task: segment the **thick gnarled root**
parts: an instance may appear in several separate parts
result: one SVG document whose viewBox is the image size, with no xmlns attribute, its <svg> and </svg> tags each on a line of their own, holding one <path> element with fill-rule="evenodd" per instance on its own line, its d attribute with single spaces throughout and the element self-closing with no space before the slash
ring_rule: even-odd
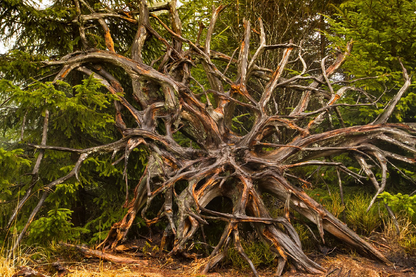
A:
<svg viewBox="0 0 416 277">
<path fill-rule="evenodd" d="M 359 250 L 386 263 L 390 262 L 376 249 L 356 234 L 305 193 L 290 184 L 282 177 L 278 175 L 263 177 L 256 181 L 258 185 L 254 186 L 251 179 L 239 176 L 237 183 L 234 178 L 226 182 L 216 173 L 208 177 L 195 179 L 188 182 L 188 185 L 178 196 L 172 187 L 168 187 L 165 191 L 165 202 L 156 220 L 164 215 L 167 219 L 168 225 L 167 229 L 174 235 L 174 243 L 169 255 L 183 254 L 187 257 L 188 243 L 194 239 L 197 232 L 211 220 L 221 220 L 227 222 L 221 237 L 211 254 L 202 272 L 206 273 L 226 257 L 229 247 L 234 247 L 251 268 L 255 276 L 258 276 L 256 268 L 245 252 L 241 242 L 239 226 L 248 221 L 263 241 L 271 246 L 271 250 L 276 254 L 278 261 L 276 272 L 278 276 L 282 274 L 287 264 L 291 264 L 299 270 L 307 273 L 318 274 L 325 272 L 324 268 L 307 257 L 303 251 L 299 236 L 287 217 L 272 218 L 261 196 L 262 191 L 268 192 L 287 205 L 286 209 L 292 209 L 303 215 L 316 225 L 324 242 L 324 229 Z M 101 245 L 114 249 L 118 243 L 124 240 L 140 205 L 132 205 L 129 212 L 121 222 L 114 225 L 107 238 Z M 216 209 L 208 209 L 209 205 L 217 196 L 229 199 L 232 204 L 231 210 L 227 212 Z M 142 211 L 142 215 L 147 209 L 155 194 L 147 200 L 147 205 Z M 172 212 L 172 200 L 176 202 L 177 212 Z M 131 203 L 139 203 L 136 198 Z M 158 194 L 163 190 L 158 189 Z"/>
</svg>

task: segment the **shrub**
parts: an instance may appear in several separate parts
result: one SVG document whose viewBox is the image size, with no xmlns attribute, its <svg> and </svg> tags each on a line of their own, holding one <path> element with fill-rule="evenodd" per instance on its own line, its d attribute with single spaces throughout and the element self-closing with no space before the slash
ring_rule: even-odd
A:
<svg viewBox="0 0 416 277">
<path fill-rule="evenodd" d="M 400 193 L 393 195 L 387 192 L 384 192 L 380 194 L 378 198 L 382 199 L 384 203 L 388 204 L 396 214 L 398 213 L 402 213 L 406 216 L 414 222 L 412 223 L 416 223 L 416 195 L 410 196 L 407 194 L 402 194 Z"/>
<path fill-rule="evenodd" d="M 47 217 L 42 217 L 32 223 L 29 240 L 29 243 L 49 243 L 53 241 L 61 241 L 74 240 L 79 238 L 81 234 L 89 232 L 88 229 L 80 227 L 73 227 L 73 224 L 70 222 L 72 211 L 68 209 L 64 208 L 56 208 L 49 211 Z"/>
<path fill-rule="evenodd" d="M 258 240 L 253 238 L 246 239 L 242 239 L 241 243 L 247 256 L 252 262 L 255 267 L 262 266 L 268 266 L 272 265 L 276 255 L 271 252 L 268 245 Z M 245 259 L 241 257 L 239 253 L 236 248 L 233 247 L 228 249 L 227 256 L 227 261 L 231 262 L 232 266 L 236 268 L 242 269 L 243 268 L 248 270 L 249 266 Z"/>
<path fill-rule="evenodd" d="M 366 194 L 355 194 L 354 197 L 350 198 L 346 201 L 346 222 L 350 228 L 351 228 L 359 234 L 368 236 L 382 225 L 383 221 L 386 217 L 386 213 L 381 213 L 379 209 L 377 204 L 374 204 L 368 212 L 367 211 L 368 206 L 371 200 L 370 196 Z"/>
</svg>

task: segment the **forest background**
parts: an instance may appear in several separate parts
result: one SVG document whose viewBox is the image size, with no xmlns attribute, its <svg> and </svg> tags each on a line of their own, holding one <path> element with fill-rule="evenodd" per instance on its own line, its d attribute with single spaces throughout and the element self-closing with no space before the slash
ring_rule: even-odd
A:
<svg viewBox="0 0 416 277">
<path fill-rule="evenodd" d="M 4 257 L 14 251 L 25 251 L 26 247 L 36 245 L 49 246 L 62 241 L 78 244 L 98 245 L 106 239 L 112 226 L 121 220 L 127 211 L 125 203 L 135 188 L 126 186 L 126 178 L 131 184 L 140 182 L 149 160 L 149 151 L 144 147 L 137 147 L 130 156 L 127 170 L 123 162 L 115 164 L 111 155 L 100 155 L 88 157 L 77 175 L 57 185 L 50 192 L 27 230 L 27 224 L 47 185 L 72 171 L 77 161 L 77 156 L 69 152 L 40 150 L 32 146 L 44 144 L 42 138 L 46 107 L 52 115 L 48 130 L 48 145 L 61 145 L 75 150 L 112 142 L 119 138 L 112 105 L 115 97 L 103 92 L 103 86 L 93 78 L 75 74 L 57 86 L 51 84 L 54 71 L 41 62 L 45 60 L 55 61 L 84 47 L 76 25 L 71 23 L 78 11 L 73 1 L 57 0 L 47 7 L 40 8 L 30 1 L 6 0 L 0 8 L 0 37 L 12 46 L 0 57 L 0 128 L 3 135 L 0 139 L 0 235 Z M 327 119 L 324 126 L 355 126 L 368 124 L 379 117 L 403 85 L 403 66 L 411 77 L 416 69 L 416 3 L 412 1 L 378 1 L 362 0 L 340 1 L 278 1 L 264 0 L 218 1 L 212 0 L 194 1 L 188 0 L 177 6 L 182 24 L 182 35 L 191 41 L 205 41 L 212 14 L 211 6 L 227 5 L 219 17 L 212 37 L 211 48 L 232 56 L 237 55 L 244 35 L 243 20 L 250 20 L 254 32 L 259 32 L 258 18 L 262 19 L 268 43 L 274 45 L 292 42 L 302 47 L 309 74 L 321 68 L 319 62 L 327 56 L 343 52 L 352 44 L 352 49 L 338 73 L 331 78 L 332 83 L 353 81 L 373 105 L 341 108 L 342 119 Z M 369 176 L 362 184 L 347 176 L 340 177 L 338 168 L 315 165 L 301 168 L 296 173 L 305 192 L 360 235 L 369 236 L 375 232 L 406 233 L 395 238 L 408 254 L 415 254 L 416 244 L 416 170 L 414 164 L 401 161 L 388 164 L 388 173 L 376 168 L 374 178 L 381 184 L 385 178 L 385 192 L 375 189 Z M 414 79 L 397 105 L 388 123 L 405 123 L 414 130 L 416 122 L 416 103 Z M 129 57 L 133 50 L 127 47 L 136 35 L 127 23 L 120 24 L 108 18 L 107 23 L 113 37 L 115 51 Z M 304 248 L 314 249 L 319 242 L 320 231 L 294 212 L 291 216 Z M 251 258 L 261 256 L 256 265 L 274 263 L 275 254 L 265 255 L 257 251 L 268 251 L 262 241 L 247 232 L 241 242 Z M 135 4 L 128 1 L 86 1 L 95 12 L 108 9 L 125 10 Z M 149 38 L 142 61 L 149 64 L 166 51 L 155 38 Z M 145 219 L 137 217 L 129 232 L 129 239 L 150 235 Z M 157 13 L 161 21 L 151 17 L 152 27 L 165 38 L 170 36 L 161 23 L 171 24 L 169 14 L 162 11 Z M 250 114 L 241 113 L 232 118 L 232 129 L 237 133 L 244 133 L 244 127 L 253 120 Z M 257 66 L 265 68 L 275 68 L 280 61 L 282 51 L 258 58 Z M 273 216 L 285 214 L 285 205 L 264 193 L 263 199 Z M 353 172 L 362 173 L 361 169 L 348 154 L 322 159 L 342 163 Z M 87 40 L 97 49 L 107 49 L 106 41 L 100 30 L 93 29 Z M 168 224 L 167 218 L 153 225 L 150 232 L 162 234 Z M 286 109 L 295 99 L 289 94 L 279 100 L 279 109 Z M 211 228 L 205 241 L 217 241 L 222 229 Z M 244 263 L 232 249 L 228 252 L 228 260 L 239 266 Z M 346 95 L 341 103 L 352 104 L 359 102 L 356 95 Z M 414 160 L 415 152 L 413 147 L 398 152 Z M 197 68 L 195 74 L 206 87 L 209 80 Z M 184 134 L 175 138 L 180 143 L 190 143 Z M 165 2 L 149 1 L 149 7 L 163 6 Z M 386 146 L 388 150 L 397 151 L 397 145 Z M 201 246 L 196 252 L 210 254 Z M 43 155 L 42 166 L 38 166 L 39 155 Z M 218 63 L 224 71 L 228 63 Z M 120 73 L 115 73 L 120 80 L 126 77 Z M 159 211 L 150 209 L 154 217 Z M 225 209 L 228 203 L 218 202 Z M 284 142 L 286 133 L 279 139 Z"/>
</svg>

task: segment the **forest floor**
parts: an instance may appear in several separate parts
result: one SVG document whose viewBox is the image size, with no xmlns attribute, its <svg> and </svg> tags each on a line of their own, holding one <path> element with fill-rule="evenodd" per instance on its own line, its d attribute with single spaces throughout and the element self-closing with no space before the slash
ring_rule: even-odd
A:
<svg viewBox="0 0 416 277">
<path fill-rule="evenodd" d="M 147 254 L 142 251 L 125 251 L 121 253 L 113 253 L 116 257 L 126 259 L 136 259 L 133 264 L 122 264 L 114 262 L 106 261 L 93 255 L 82 254 L 79 249 L 60 246 L 57 254 L 45 262 L 34 262 L 34 258 L 27 262 L 25 267 L 15 268 L 13 273 L 0 275 L 9 277 L 30 276 L 37 276 L 100 277 L 153 277 L 166 276 L 170 277 L 183 276 L 193 276 L 198 277 L 207 276 L 218 277 L 245 276 L 249 277 L 254 276 L 249 268 L 236 268 L 229 264 L 223 264 L 216 267 L 208 274 L 204 275 L 200 273 L 206 262 L 206 258 L 184 259 L 179 259 L 166 256 L 160 256 L 153 254 L 150 250 Z M 373 243 L 393 264 L 387 265 L 364 257 L 351 250 L 343 249 L 341 245 L 333 249 L 326 249 L 307 253 L 308 256 L 327 270 L 322 276 L 343 277 L 366 277 L 387 276 L 391 277 L 416 276 L 416 256 L 409 256 L 395 241 L 388 241 L 380 237 L 376 240 L 370 239 Z M 259 276 L 274 276 L 274 268 L 270 267 L 258 267 Z M 282 276 L 319 276 L 297 272 L 289 269 Z M 42 275 L 28 275 L 29 270 L 33 270 Z"/>
<path fill-rule="evenodd" d="M 97 260 L 92 260 L 78 264 L 69 264 L 65 267 L 69 273 L 65 276 L 86 276 L 109 277 L 115 276 L 126 277 L 165 277 L 193 276 L 200 277 L 205 276 L 220 277 L 245 276 L 250 277 L 254 275 L 248 268 L 244 269 L 237 269 L 230 266 L 217 268 L 208 274 L 204 275 L 198 272 L 200 265 L 205 260 L 198 260 L 191 262 L 187 261 L 156 259 L 150 259 L 139 265 L 119 265 L 109 262 L 105 262 Z M 415 264 L 411 267 L 398 265 L 388 266 L 360 256 L 354 256 L 342 254 L 336 254 L 333 256 L 328 256 L 315 260 L 328 270 L 326 273 L 321 275 L 313 275 L 296 272 L 287 272 L 282 276 L 313 276 L 366 277 L 387 276 L 391 277 L 408 276 L 416 276 Z M 274 271 L 270 268 L 260 268 L 258 272 L 260 276 L 275 276 Z M 56 272 L 54 276 L 59 276 Z"/>
</svg>

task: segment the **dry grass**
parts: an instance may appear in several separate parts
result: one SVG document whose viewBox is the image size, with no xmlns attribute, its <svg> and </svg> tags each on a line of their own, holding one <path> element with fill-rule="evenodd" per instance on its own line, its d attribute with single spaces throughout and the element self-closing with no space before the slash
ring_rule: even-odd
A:
<svg viewBox="0 0 416 277">
<path fill-rule="evenodd" d="M 11 277 L 15 272 L 15 266 L 14 266 L 12 261 L 3 257 L 0 257 L 0 276 L 7 277 Z"/>
<path fill-rule="evenodd" d="M 397 222 L 399 226 L 400 231 L 400 235 L 397 234 L 397 230 L 392 220 L 390 219 L 385 223 L 384 234 L 385 237 L 390 240 L 401 240 L 406 239 L 411 233 L 412 235 L 412 223 L 408 218 L 403 216 L 399 216 L 397 219 Z"/>
<path fill-rule="evenodd" d="M 72 277 L 85 277 L 83 276 L 90 277 L 146 277 L 160 277 L 165 276 L 159 273 L 145 272 L 147 273 L 140 273 L 136 271 L 132 271 L 132 270 L 128 268 L 106 269 L 93 270 L 81 267 L 74 270 L 73 270 L 67 275 L 65 276 Z"/>
<path fill-rule="evenodd" d="M 5 259 L 4 249 L 0 253 L 0 277 L 11 277 L 18 271 L 20 266 L 29 266 L 48 276 L 53 277 L 57 275 L 52 266 L 52 262 L 60 261 L 62 266 L 68 271 L 67 277 L 157 277 L 166 276 L 170 277 L 183 276 L 221 276 L 225 277 L 238 276 L 252 276 L 251 271 L 240 268 L 219 268 L 207 275 L 202 275 L 201 271 L 209 259 L 197 259 L 188 262 L 167 257 L 163 259 L 148 259 L 146 265 L 119 265 L 109 262 L 104 262 L 97 259 L 88 259 L 67 249 L 51 245 L 49 249 L 33 247 L 19 250 L 19 255 L 11 259 Z M 347 254 L 335 252 L 329 256 L 324 257 L 318 253 L 317 262 L 328 270 L 329 276 L 338 276 L 363 277 L 394 276 L 407 277 L 416 275 L 411 273 L 415 270 L 413 265 L 402 267 L 391 267 L 363 257 L 353 252 Z M 398 217 L 401 232 L 399 237 L 392 222 L 385 220 L 383 233 L 372 233 L 379 242 L 376 246 L 388 254 L 394 254 L 400 251 L 406 255 L 404 248 L 408 254 L 413 255 L 416 248 L 416 226 L 406 217 Z M 273 276 L 274 267 L 260 269 L 260 276 Z M 294 275 L 287 271 L 286 276 L 311 276 L 306 274 L 298 273 Z"/>
<path fill-rule="evenodd" d="M 30 261 L 30 259 L 21 255 L 13 255 L 11 258 L 6 256 L 8 255 L 4 252 L 6 252 L 4 247 L 2 247 L 0 253 L 0 276 L 3 277 L 11 277 L 17 272 L 18 268 L 22 266 L 26 266 Z"/>
<path fill-rule="evenodd" d="M 397 230 L 394 224 L 391 219 L 385 223 L 385 227 L 383 233 L 384 237 L 394 245 L 403 247 L 406 252 L 412 255 L 416 255 L 416 225 L 407 217 L 402 215 L 398 215 L 397 221 L 399 226 L 400 234 L 397 234 Z"/>
<path fill-rule="evenodd" d="M 160 277 L 164 276 L 168 277 L 191 276 L 195 277 L 210 276 L 220 276 L 224 277 L 241 276 L 253 276 L 249 270 L 242 271 L 233 269 L 217 269 L 221 272 L 211 272 L 206 275 L 201 274 L 200 271 L 206 263 L 208 259 L 198 259 L 191 263 L 183 270 L 175 270 L 171 267 L 175 264 L 178 265 L 178 261 L 169 261 L 166 267 L 158 263 L 154 263 L 152 267 L 144 267 L 133 265 L 120 266 L 107 262 L 98 262 L 90 261 L 63 263 L 62 264 L 69 272 L 68 277 Z M 403 277 L 416 276 L 407 271 L 403 271 L 403 269 L 397 269 L 351 253 L 349 254 L 340 254 L 330 257 L 321 258 L 318 262 L 325 267 L 330 275 L 324 274 L 319 276 L 339 276 L 362 277 L 369 277 L 392 276 Z M 12 262 L 0 257 L 0 276 L 5 277 L 10 277 L 18 270 Z M 259 273 L 262 277 L 274 276 L 274 268 L 260 270 Z M 295 274 L 288 272 L 283 276 L 293 276 L 312 277 L 312 275 L 304 274 L 299 272 Z M 45 275 L 53 277 L 58 275 L 53 273 L 44 271 Z M 46 265 L 38 265 L 37 271 L 48 266 Z"/>
<path fill-rule="evenodd" d="M 65 267 L 68 271 L 67 277 L 146 277 L 161 277 L 165 275 L 155 272 L 150 272 L 146 270 L 146 272 L 141 272 L 142 270 L 129 266 L 122 267 L 113 265 L 109 263 L 75 263 L 77 264 Z M 15 273 L 19 271 L 19 267 L 24 265 L 21 263 L 18 265 L 11 260 L 0 256 L 0 277 L 12 277 Z M 41 272 L 48 276 L 56 276 L 52 273 L 47 273 Z M 47 265 L 37 265 L 37 267 L 47 267 Z"/>
<path fill-rule="evenodd" d="M 346 255 L 344 254 L 340 254 L 335 257 L 326 257 L 322 264 L 328 271 L 324 276 L 338 276 L 361 277 L 373 277 L 390 276 L 405 277 L 402 275 L 391 275 L 389 266 L 381 264 L 373 263 L 375 262 L 359 256 L 355 256 L 351 254 Z"/>
</svg>

